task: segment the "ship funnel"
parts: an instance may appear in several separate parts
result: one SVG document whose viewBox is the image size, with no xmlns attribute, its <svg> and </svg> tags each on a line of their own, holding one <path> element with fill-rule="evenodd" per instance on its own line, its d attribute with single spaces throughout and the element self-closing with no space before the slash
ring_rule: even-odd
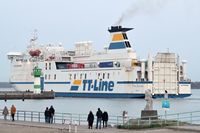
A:
<svg viewBox="0 0 200 133">
<path fill-rule="evenodd" d="M 127 36 L 126 32 L 133 29 L 134 28 L 124 28 L 121 26 L 110 26 L 112 27 L 107 30 L 111 33 L 111 41 L 109 45 L 108 50 L 113 50 L 124 49 L 131 48 L 131 46 Z"/>
<path fill-rule="evenodd" d="M 133 29 L 134 28 L 122 28 L 122 26 L 111 26 L 110 30 L 109 28 L 108 30 L 110 33 L 115 32 L 126 32 Z"/>
</svg>

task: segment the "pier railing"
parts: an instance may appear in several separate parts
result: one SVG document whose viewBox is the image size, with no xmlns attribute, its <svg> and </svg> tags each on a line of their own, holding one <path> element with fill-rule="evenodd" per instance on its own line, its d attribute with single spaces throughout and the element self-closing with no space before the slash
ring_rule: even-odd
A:
<svg viewBox="0 0 200 133">
<path fill-rule="evenodd" d="M 199 125 L 200 123 L 200 111 L 195 111 L 191 112 L 187 112 L 179 113 L 169 114 L 154 116 L 145 117 L 139 118 L 132 118 L 130 117 L 126 119 L 128 120 L 122 121 L 124 122 L 116 125 L 119 125 L 126 128 L 135 128 L 152 127 L 156 127 L 173 126 L 177 126 L 197 124 Z"/>
<path fill-rule="evenodd" d="M 154 124 L 161 125 L 159 126 L 170 125 L 174 125 L 178 126 L 184 124 L 200 124 L 200 111 L 194 111 L 192 112 L 188 112 L 172 114 L 167 114 L 163 115 L 153 116 L 141 119 L 141 118 L 128 117 L 116 116 L 109 116 L 108 125 L 115 126 L 121 125 L 125 125 L 129 127 L 134 126 L 151 126 Z M 60 113 L 56 112 L 54 116 L 53 123 L 60 124 L 68 124 L 83 125 L 87 125 L 87 114 L 82 114 L 64 113 Z M 17 110 L 16 114 L 15 115 L 15 120 L 21 121 L 38 122 L 45 122 L 44 112 L 32 111 Z M 2 114 L 3 110 L 0 110 L 0 119 L 4 119 L 3 115 Z M 12 120 L 9 114 L 8 119 Z M 96 123 L 96 118 L 94 121 L 94 126 Z"/>
<path fill-rule="evenodd" d="M 87 114 L 83 114 L 67 113 L 62 113 L 56 112 L 53 118 L 53 122 L 59 124 L 72 124 L 83 125 L 87 125 Z M 45 119 L 44 112 L 32 111 L 17 110 L 16 114 L 15 115 L 15 120 L 21 121 L 38 122 L 45 122 Z M 114 125 L 121 124 L 122 122 L 122 117 L 114 116 L 109 116 L 109 123 L 110 125 Z M 4 119 L 3 115 L 2 114 L 3 110 L 0 110 L 0 119 Z M 8 119 L 12 120 L 11 119 L 11 116 L 9 114 Z M 94 124 L 96 121 L 97 120 L 94 120 Z"/>
</svg>

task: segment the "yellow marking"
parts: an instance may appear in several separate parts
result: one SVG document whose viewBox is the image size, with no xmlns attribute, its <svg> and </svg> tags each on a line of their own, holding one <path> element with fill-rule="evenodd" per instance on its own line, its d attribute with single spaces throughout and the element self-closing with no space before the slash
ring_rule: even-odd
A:
<svg viewBox="0 0 200 133">
<path fill-rule="evenodd" d="M 114 34 L 112 40 L 113 41 L 119 41 L 124 40 L 123 36 L 120 32 L 120 34 Z"/>
<path fill-rule="evenodd" d="M 139 64 L 137 60 L 135 59 L 133 59 L 131 63 L 132 67 L 133 68 L 137 66 L 139 66 Z"/>
<path fill-rule="evenodd" d="M 73 85 L 81 85 L 81 80 L 74 80 Z"/>
</svg>

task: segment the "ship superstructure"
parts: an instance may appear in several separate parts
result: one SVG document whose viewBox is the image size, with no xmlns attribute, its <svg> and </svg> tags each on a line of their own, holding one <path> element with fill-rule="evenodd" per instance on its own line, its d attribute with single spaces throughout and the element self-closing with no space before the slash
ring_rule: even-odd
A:
<svg viewBox="0 0 200 133">
<path fill-rule="evenodd" d="M 120 26 L 113 26 L 107 30 L 111 33 L 111 39 L 109 45 L 101 52 L 96 52 L 93 50 L 91 41 L 79 42 L 75 43 L 75 50 L 67 51 L 63 46 L 50 44 L 46 45 L 39 45 L 37 42 L 37 37 L 35 36 L 30 40 L 30 44 L 27 48 L 27 52 L 9 52 L 7 55 L 11 62 L 11 72 L 10 83 L 18 90 L 25 91 L 34 89 L 34 82 L 33 71 L 36 66 L 42 70 L 42 75 L 40 78 L 40 84 L 42 91 L 54 90 L 56 96 L 79 97 L 99 97 L 122 98 L 140 98 L 144 97 L 145 90 L 150 89 L 154 97 L 162 97 L 166 89 L 170 97 L 185 97 L 191 95 L 191 88 L 190 81 L 187 77 L 186 72 L 186 61 L 180 61 L 180 58 L 174 53 L 158 53 L 154 58 L 149 54 L 147 59 L 139 60 L 136 55 L 136 53 L 128 39 L 126 32 L 133 29 L 131 28 L 124 28 Z"/>
</svg>

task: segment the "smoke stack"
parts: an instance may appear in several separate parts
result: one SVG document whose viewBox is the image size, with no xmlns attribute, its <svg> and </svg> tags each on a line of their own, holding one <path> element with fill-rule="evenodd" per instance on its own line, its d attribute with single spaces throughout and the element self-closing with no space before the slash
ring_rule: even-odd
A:
<svg viewBox="0 0 200 133">
<path fill-rule="evenodd" d="M 126 32 L 133 29 L 134 28 L 122 28 L 122 26 L 111 26 L 111 28 L 107 30 L 111 33 L 116 32 Z"/>
<path fill-rule="evenodd" d="M 108 48 L 108 50 L 116 50 L 123 49 L 127 49 L 131 48 L 131 46 L 127 36 L 126 32 L 133 29 L 134 28 L 124 28 L 121 26 L 110 26 L 112 27 L 107 30 L 111 33 L 111 40 L 110 44 Z"/>
</svg>

